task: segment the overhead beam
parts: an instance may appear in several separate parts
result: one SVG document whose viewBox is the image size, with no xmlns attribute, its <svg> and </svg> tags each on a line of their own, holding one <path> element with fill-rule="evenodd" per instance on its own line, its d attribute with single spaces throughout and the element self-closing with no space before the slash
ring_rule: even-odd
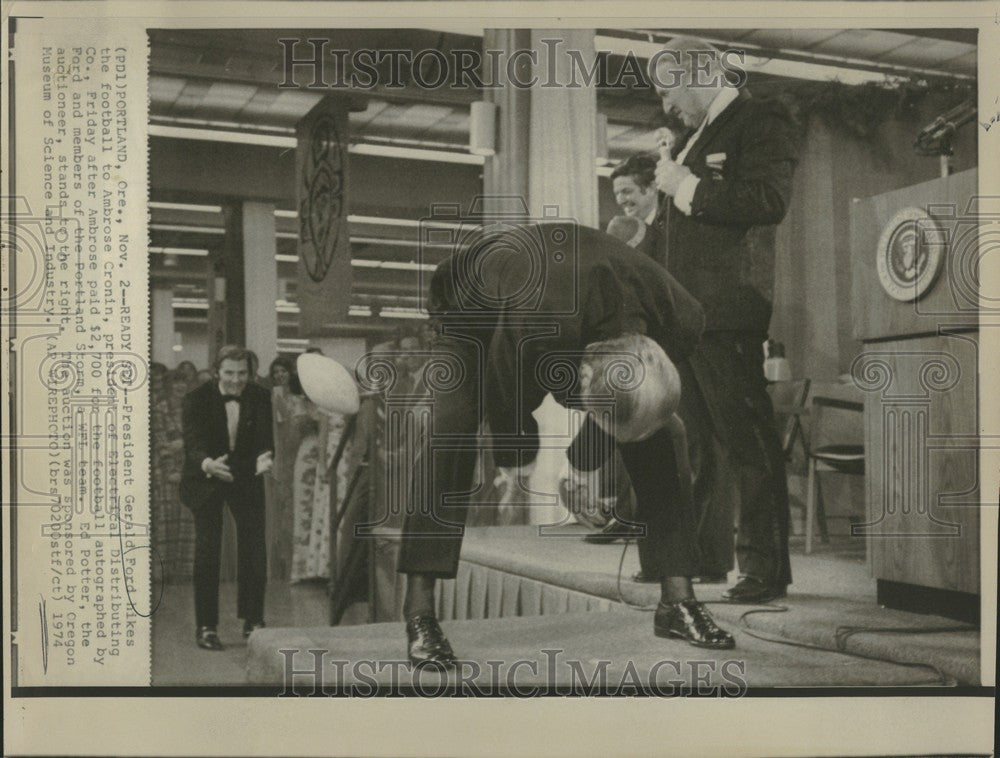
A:
<svg viewBox="0 0 1000 758">
<path fill-rule="evenodd" d="M 294 153 L 284 148 L 150 136 L 149 142 L 150 199 L 172 202 L 197 202 L 217 205 L 234 198 L 251 199 L 272 202 L 279 208 L 295 208 L 295 180 Z M 458 203 L 465 207 L 482 189 L 479 166 L 441 163 L 366 155 L 351 155 L 350 170 L 355 177 L 365 177 L 353 183 L 350 213 L 416 219 L 427 217 L 432 203 Z"/>
</svg>

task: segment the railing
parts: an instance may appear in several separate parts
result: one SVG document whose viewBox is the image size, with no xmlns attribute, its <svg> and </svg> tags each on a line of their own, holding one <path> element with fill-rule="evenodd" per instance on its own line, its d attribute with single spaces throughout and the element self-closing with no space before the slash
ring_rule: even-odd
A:
<svg viewBox="0 0 1000 758">
<path fill-rule="evenodd" d="M 358 414 L 351 418 L 343 433 L 330 465 L 333 472 L 338 469 L 349 446 L 360 447 L 360 454 L 355 457 L 356 463 L 348 475 L 348 484 L 340 501 L 332 497 L 329 532 L 330 548 L 329 617 L 331 625 L 338 625 L 351 604 L 356 590 L 364 578 L 365 558 L 370 552 L 370 541 L 356 538 L 353 532 L 355 523 L 360 519 L 366 520 L 375 497 L 376 479 L 373 473 L 378 456 L 378 399 L 374 397 L 363 398 Z M 341 562 L 340 556 L 346 544 L 346 558 Z"/>
</svg>

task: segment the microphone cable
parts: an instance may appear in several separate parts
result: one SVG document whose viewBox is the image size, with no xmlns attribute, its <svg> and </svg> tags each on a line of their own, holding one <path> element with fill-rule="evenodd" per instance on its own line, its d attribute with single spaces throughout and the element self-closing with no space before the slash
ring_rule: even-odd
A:
<svg viewBox="0 0 1000 758">
<path fill-rule="evenodd" d="M 774 603 L 767 603 L 742 613 L 736 623 L 741 632 L 759 640 L 785 646 L 819 651 L 829 653 L 833 652 L 857 658 L 928 671 L 936 678 L 938 686 L 954 687 L 958 682 L 934 664 L 921 662 L 889 660 L 847 648 L 848 639 L 855 634 L 868 633 L 925 634 L 937 633 L 978 631 L 977 627 L 969 625 L 941 626 L 919 628 L 899 627 L 839 626 L 833 631 L 835 644 L 832 648 L 806 642 L 801 642 L 757 631 L 748 626 L 747 617 L 762 613 L 788 613 L 791 609 L 787 606 Z M 618 565 L 616 587 L 619 602 L 630 609 L 641 612 L 654 612 L 658 604 L 644 605 L 634 603 L 625 598 L 622 583 L 625 556 L 633 539 L 625 538 Z M 723 600 L 699 601 L 706 605 L 719 605 L 732 606 L 736 604 Z"/>
</svg>

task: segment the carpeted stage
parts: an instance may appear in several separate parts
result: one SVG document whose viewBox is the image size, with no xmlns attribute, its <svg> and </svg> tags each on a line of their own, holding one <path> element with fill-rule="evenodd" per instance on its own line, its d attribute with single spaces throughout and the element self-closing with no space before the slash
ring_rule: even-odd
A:
<svg viewBox="0 0 1000 758">
<path fill-rule="evenodd" d="M 439 595 L 439 615 L 459 657 L 469 662 L 462 675 L 484 687 L 498 681 L 506 687 L 563 686 L 590 680 L 603 664 L 610 689 L 630 678 L 668 688 L 710 683 L 729 687 L 744 679 L 750 687 L 979 684 L 979 633 L 950 620 L 883 609 L 874 603 L 874 583 L 868 575 L 863 555 L 842 541 L 809 556 L 793 553 L 794 584 L 788 597 L 774 607 L 736 606 L 720 602 L 724 584 L 697 587 L 699 598 L 709 602 L 718 621 L 734 632 L 738 644 L 734 651 L 700 651 L 683 642 L 653 637 L 651 613 L 634 610 L 620 603 L 618 573 L 623 545 L 594 546 L 582 542 L 583 529 L 563 528 L 566 536 L 539 536 L 537 526 L 469 528 L 458 578 L 445 584 Z M 405 638 L 399 612 L 402 587 L 394 568 L 399 535 L 386 531 L 378 539 L 374 569 L 374 617 L 383 623 L 337 627 L 269 628 L 253 634 L 248 645 L 247 681 L 252 684 L 283 685 L 287 660 L 297 669 L 314 669 L 311 650 L 326 651 L 321 669 L 324 685 L 407 685 L 410 674 L 405 665 Z M 635 546 L 631 546 L 622 569 L 621 593 L 630 604 L 654 604 L 659 594 L 656 586 L 635 584 L 627 578 L 638 568 Z"/>
</svg>

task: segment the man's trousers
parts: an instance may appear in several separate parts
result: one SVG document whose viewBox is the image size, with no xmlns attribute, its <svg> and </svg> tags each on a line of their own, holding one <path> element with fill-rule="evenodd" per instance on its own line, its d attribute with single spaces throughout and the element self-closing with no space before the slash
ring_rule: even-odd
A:
<svg viewBox="0 0 1000 758">
<path fill-rule="evenodd" d="M 251 493 L 242 493 L 230 486 L 231 497 L 225 498 L 236 525 L 237 547 L 237 617 L 252 622 L 264 621 L 264 598 L 266 583 L 266 559 L 265 512 L 262 483 L 258 477 L 250 486 Z M 196 626 L 218 626 L 218 601 L 223 520 L 223 498 L 203 504 L 194 514 L 196 539 L 195 543 L 194 584 Z"/>
<path fill-rule="evenodd" d="M 788 585 L 791 581 L 788 542 L 790 517 L 785 462 L 763 371 L 762 335 L 736 332 L 707 332 L 685 365 L 681 365 L 682 391 L 681 415 L 688 430 L 694 474 L 695 506 L 699 516 L 700 573 L 723 573 L 732 566 L 733 506 L 738 508 L 736 551 L 740 571 L 769 583 Z"/>
<path fill-rule="evenodd" d="M 430 426 L 419 454 L 431 458 L 425 467 L 429 475 L 410 490 L 410 501 L 405 519 L 398 568 L 401 573 L 422 573 L 448 579 L 456 575 L 467 510 L 465 504 L 472 489 L 476 455 L 476 437 L 484 406 L 480 378 L 480 365 L 487 363 L 475 341 L 444 336 L 438 339 L 435 349 L 460 361 L 463 380 L 450 390 L 434 392 Z M 636 520 L 646 526 L 647 534 L 641 546 L 643 554 L 656 562 L 651 568 L 663 576 L 690 576 L 696 572 L 696 518 L 688 488 L 681 488 L 672 435 L 665 427 L 644 441 L 617 445 L 636 496 Z M 570 449 L 571 464 L 582 469 L 593 469 L 598 462 L 573 459 L 575 452 Z M 508 442 L 496 457 L 500 465 L 506 465 L 513 455 Z M 594 438 L 604 434 L 596 424 L 587 433 Z M 536 451 L 521 450 L 524 459 L 533 460 Z"/>
</svg>

